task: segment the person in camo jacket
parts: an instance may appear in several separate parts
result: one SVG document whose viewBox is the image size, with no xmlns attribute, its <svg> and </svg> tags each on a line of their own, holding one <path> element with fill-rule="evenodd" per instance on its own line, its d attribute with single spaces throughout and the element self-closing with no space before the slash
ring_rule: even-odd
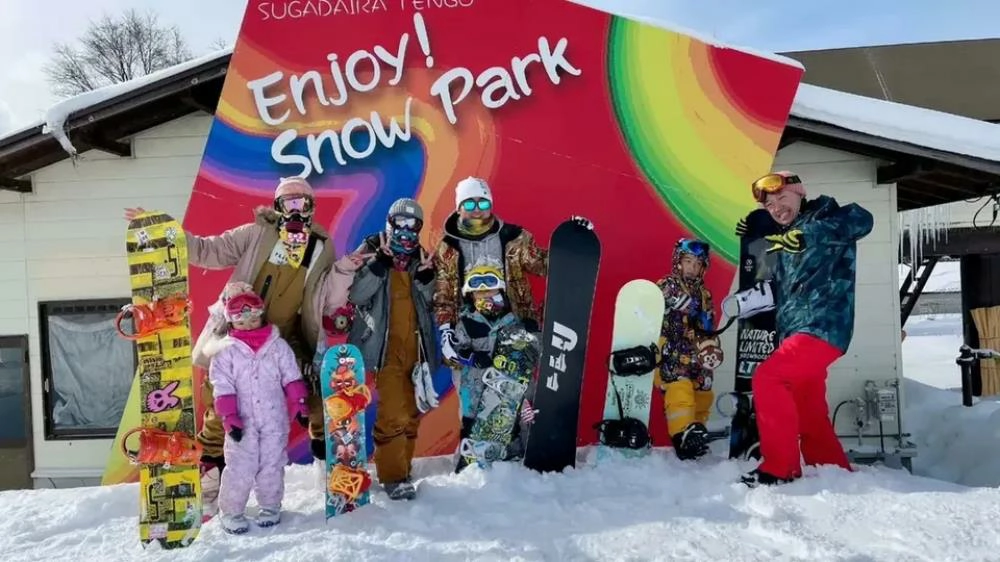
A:
<svg viewBox="0 0 1000 562">
<path fill-rule="evenodd" d="M 830 421 L 826 385 L 829 366 L 847 351 L 853 335 L 856 275 L 857 243 L 871 232 L 874 222 L 870 212 L 854 203 L 841 206 L 831 197 L 822 195 L 807 200 L 805 187 L 798 176 L 787 170 L 763 176 L 751 184 L 753 197 L 781 227 L 780 233 L 763 237 L 771 245 L 766 251 L 777 256 L 772 280 L 734 295 L 741 318 L 774 308 L 778 347 L 757 367 L 752 378 L 753 401 L 758 426 L 762 461 L 758 468 L 742 476 L 741 481 L 750 487 L 788 483 L 802 476 L 801 460 L 808 465 L 832 465 L 851 470 L 849 461 Z M 737 227 L 737 235 L 743 235 L 746 223 L 744 219 Z"/>
<path fill-rule="evenodd" d="M 224 448 L 229 467 L 222 473 L 219 494 L 221 523 L 225 531 L 235 534 L 245 533 L 250 528 L 244 512 L 252 488 L 260 506 L 256 524 L 265 528 L 279 523 L 281 506 L 284 493 L 284 470 L 288 461 L 287 446 L 290 418 L 294 416 L 303 426 L 308 424 L 309 409 L 306 403 L 307 389 L 291 347 L 281 338 L 277 327 L 263 323 L 264 303 L 255 293 L 243 292 L 229 298 L 225 306 L 228 334 L 221 342 L 210 364 L 209 377 L 214 387 L 214 406 L 226 433 Z"/>
<path fill-rule="evenodd" d="M 506 288 L 506 294 L 511 310 L 522 322 L 528 331 L 538 333 L 540 312 L 536 307 L 527 274 L 542 276 L 547 274 L 548 252 L 537 245 L 531 233 L 522 227 L 503 221 L 493 213 L 493 197 L 489 186 L 484 179 L 469 177 L 457 183 L 455 196 L 456 210 L 446 219 L 443 237 L 435 252 L 435 264 L 437 268 L 436 286 L 434 294 L 434 314 L 440 335 L 443 360 L 453 369 L 453 382 L 457 391 L 461 388 L 461 361 L 457 352 L 455 329 L 459 320 L 459 311 L 464 301 L 461 291 L 464 284 L 466 270 L 479 261 L 487 259 L 501 265 Z M 467 438 L 473 418 L 463 418 L 460 436 Z"/>
<path fill-rule="evenodd" d="M 283 339 L 290 345 L 303 372 L 310 373 L 318 341 L 324 337 L 323 317 L 346 305 L 354 271 L 362 264 L 356 255 L 346 255 L 334 263 L 334 250 L 329 236 L 321 226 L 314 222 L 314 193 L 308 182 L 301 177 L 281 178 L 275 189 L 272 206 L 255 208 L 253 221 L 213 236 L 200 236 L 186 232 L 190 265 L 212 270 L 233 269 L 229 282 L 245 282 L 264 302 L 264 320 L 278 329 Z M 207 513 L 213 513 L 212 491 L 215 487 L 212 480 L 225 469 L 223 424 L 214 409 L 211 381 L 207 377 L 202 388 L 202 402 L 205 406 L 203 429 L 197 436 L 203 447 L 202 467 Z M 221 301 L 210 309 L 210 316 L 193 347 L 193 362 L 198 367 L 208 370 L 210 357 L 206 350 L 227 335 L 227 323 Z M 308 403 L 310 407 L 309 430 L 313 455 L 319 459 L 325 458 L 325 441 L 321 403 L 315 378 L 310 375 Z M 144 209 L 126 209 L 125 218 L 129 220 Z"/>
</svg>

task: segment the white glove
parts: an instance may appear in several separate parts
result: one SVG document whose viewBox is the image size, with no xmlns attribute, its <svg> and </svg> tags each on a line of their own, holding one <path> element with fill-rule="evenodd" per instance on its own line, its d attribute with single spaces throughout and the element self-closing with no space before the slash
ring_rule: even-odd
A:
<svg viewBox="0 0 1000 562">
<path fill-rule="evenodd" d="M 419 362 L 413 369 L 411 376 L 414 387 L 415 398 L 418 409 L 421 413 L 426 413 L 439 405 L 438 396 L 434 388 L 430 369 L 427 362 Z"/>
<path fill-rule="evenodd" d="M 454 331 L 451 327 L 450 323 L 446 323 L 439 327 L 439 331 L 441 343 L 442 354 L 446 361 L 449 361 L 455 363 L 459 363 L 460 360 L 455 348 L 457 344 Z"/>
<path fill-rule="evenodd" d="M 774 299 L 771 285 L 769 281 L 760 281 L 751 288 L 737 293 L 726 298 L 722 304 L 722 309 L 725 315 L 731 318 L 736 317 L 743 319 L 751 317 L 759 313 L 775 309 Z"/>
<path fill-rule="evenodd" d="M 688 308 L 691 302 L 691 297 L 684 293 L 678 295 L 669 299 L 666 303 L 667 308 L 678 311 Z"/>
</svg>

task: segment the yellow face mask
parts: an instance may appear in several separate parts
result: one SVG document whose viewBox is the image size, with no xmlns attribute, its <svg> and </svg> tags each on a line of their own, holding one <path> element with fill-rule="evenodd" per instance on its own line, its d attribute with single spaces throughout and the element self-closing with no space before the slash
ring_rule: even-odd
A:
<svg viewBox="0 0 1000 562">
<path fill-rule="evenodd" d="M 304 259 L 309 235 L 309 230 L 306 228 L 298 232 L 290 232 L 284 228 L 279 229 L 279 237 L 283 244 L 288 262 L 288 264 L 297 269 L 301 266 Z"/>
</svg>

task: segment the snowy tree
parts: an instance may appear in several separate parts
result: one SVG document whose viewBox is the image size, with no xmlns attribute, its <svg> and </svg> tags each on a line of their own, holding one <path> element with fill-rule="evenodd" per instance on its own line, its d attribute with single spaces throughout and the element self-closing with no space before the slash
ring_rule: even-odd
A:
<svg viewBox="0 0 1000 562">
<path fill-rule="evenodd" d="M 66 96 L 75 95 L 114 83 L 119 83 L 157 71 L 191 59 L 192 55 L 177 26 L 165 26 L 160 24 L 156 15 L 150 12 L 142 14 L 130 9 L 116 18 L 106 15 L 99 20 L 91 23 L 76 45 L 57 43 L 54 49 L 53 58 L 44 70 L 55 93 Z"/>
</svg>

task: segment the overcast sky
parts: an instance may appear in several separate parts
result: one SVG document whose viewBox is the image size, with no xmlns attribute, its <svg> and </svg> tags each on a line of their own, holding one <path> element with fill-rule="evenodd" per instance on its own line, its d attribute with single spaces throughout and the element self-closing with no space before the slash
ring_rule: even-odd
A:
<svg viewBox="0 0 1000 562">
<path fill-rule="evenodd" d="M 619 11 L 663 18 L 718 40 L 772 52 L 931 41 L 1000 37 L 1000 0 L 586 0 L 580 2 L 595 5 L 615 5 Z M 212 51 L 212 42 L 220 38 L 230 42 L 235 39 L 247 0 L 3 0 L 0 28 L 0 133 L 42 120 L 45 110 L 56 101 L 41 70 L 56 41 L 71 41 L 82 34 L 90 20 L 129 8 L 156 10 L 162 23 L 178 25 L 197 56 Z M 476 0 L 496 2 L 504 0 Z"/>
</svg>

